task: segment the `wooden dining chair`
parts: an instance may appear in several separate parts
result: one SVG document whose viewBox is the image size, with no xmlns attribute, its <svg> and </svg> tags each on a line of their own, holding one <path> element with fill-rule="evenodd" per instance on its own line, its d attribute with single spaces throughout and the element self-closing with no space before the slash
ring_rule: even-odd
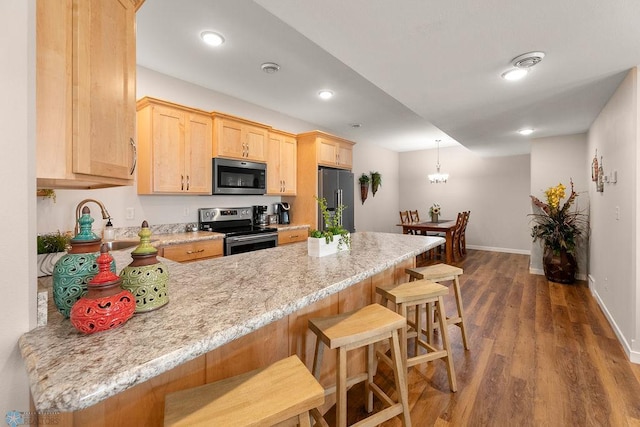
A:
<svg viewBox="0 0 640 427">
<path fill-rule="evenodd" d="M 419 214 L 418 210 L 415 210 L 411 211 L 410 209 L 409 213 L 411 221 L 412 222 L 419 223 L 420 221 Z"/>
<path fill-rule="evenodd" d="M 453 233 L 452 240 L 452 259 L 456 260 L 458 258 L 462 258 L 463 255 L 460 251 L 460 242 L 461 236 L 463 229 L 464 220 L 465 216 L 465 212 L 459 212 L 457 216 L 456 225 Z"/>
<path fill-rule="evenodd" d="M 411 222 L 409 211 L 405 210 L 406 211 L 399 211 L 401 222 L 402 224 L 406 224 Z"/>
<path fill-rule="evenodd" d="M 467 211 L 463 213 L 464 215 L 461 233 L 460 232 L 459 247 L 459 252 L 461 256 L 465 256 L 466 254 L 466 229 L 469 219 L 470 215 L 470 211 Z"/>
</svg>

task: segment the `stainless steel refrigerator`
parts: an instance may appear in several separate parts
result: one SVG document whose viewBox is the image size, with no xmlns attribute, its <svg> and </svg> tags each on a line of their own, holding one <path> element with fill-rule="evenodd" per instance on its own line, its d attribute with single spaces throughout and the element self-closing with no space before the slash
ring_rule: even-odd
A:
<svg viewBox="0 0 640 427">
<path fill-rule="evenodd" d="M 327 205 L 329 212 L 333 216 L 339 203 L 346 207 L 342 214 L 342 226 L 351 232 L 355 232 L 354 223 L 354 175 L 350 171 L 328 168 L 320 168 L 318 172 L 318 181 L 319 185 L 318 192 L 318 197 L 323 197 L 327 200 Z M 319 209 L 318 214 L 318 230 L 324 230 L 325 226 L 323 218 Z"/>
</svg>

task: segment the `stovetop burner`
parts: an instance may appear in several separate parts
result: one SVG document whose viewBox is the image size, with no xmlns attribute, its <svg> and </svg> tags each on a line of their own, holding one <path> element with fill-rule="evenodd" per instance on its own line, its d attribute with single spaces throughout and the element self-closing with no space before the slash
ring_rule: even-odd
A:
<svg viewBox="0 0 640 427">
<path fill-rule="evenodd" d="M 249 207 L 244 208 L 202 208 L 198 210 L 199 214 L 199 221 L 198 228 L 202 231 L 209 231 L 222 233 L 228 237 L 278 232 L 276 228 L 257 226 L 253 224 L 253 208 Z"/>
</svg>

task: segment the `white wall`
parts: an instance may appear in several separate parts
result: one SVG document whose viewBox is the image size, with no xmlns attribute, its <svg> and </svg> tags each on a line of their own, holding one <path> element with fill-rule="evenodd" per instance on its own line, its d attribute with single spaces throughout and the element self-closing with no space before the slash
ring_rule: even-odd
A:
<svg viewBox="0 0 640 427">
<path fill-rule="evenodd" d="M 0 162 L 0 179 L 5 206 L 2 210 L 0 225 L 2 236 L 0 240 L 0 269 L 4 278 L 0 281 L 1 296 L 0 301 L 0 372 L 2 383 L 0 390 L 0 414 L 3 418 L 8 410 L 29 411 L 29 391 L 26 373 L 17 344 L 19 336 L 35 326 L 36 316 L 35 181 L 35 124 L 34 119 L 35 97 L 35 0 L 5 0 L 0 3 L 0 25 L 3 35 L 0 42 L 0 57 L 5 59 L 0 70 L 0 81 L 4 82 L 3 94 L 0 98 L 0 125 L 3 156 Z"/>
<path fill-rule="evenodd" d="M 398 232 L 397 222 L 399 199 L 399 153 L 395 152 L 370 144 L 361 143 L 354 146 L 354 162 L 352 170 L 354 174 L 355 225 L 356 231 Z M 358 180 L 362 173 L 369 174 L 373 171 L 381 173 L 382 183 L 374 197 L 370 185 L 368 196 L 363 205 L 360 194 L 360 187 Z"/>
<path fill-rule="evenodd" d="M 589 186 L 591 209 L 590 280 L 593 292 L 613 326 L 631 360 L 640 363 L 640 327 L 638 318 L 640 311 L 637 250 L 639 241 L 638 210 L 640 184 L 637 171 L 640 166 L 638 148 L 640 141 L 639 127 L 640 119 L 639 115 L 638 76 L 637 69 L 633 69 L 628 74 L 590 128 L 588 136 L 588 151 L 592 157 L 596 149 L 603 158 L 604 173 L 609 175 L 612 170 L 617 170 L 617 184 L 605 184 L 604 193 L 597 193 L 594 185 Z M 618 220 L 616 213 L 618 207 L 620 213 Z"/>
<path fill-rule="evenodd" d="M 530 177 L 530 160 L 529 155 L 487 158 L 478 156 L 465 147 L 454 147 L 440 148 L 441 171 L 449 173 L 450 177 L 447 183 L 430 184 L 427 176 L 436 170 L 437 153 L 436 149 L 400 153 L 399 210 L 411 210 L 418 209 L 421 217 L 427 219 L 429 207 L 438 202 L 442 209 L 441 218 L 455 220 L 458 212 L 470 210 L 471 214 L 467 230 L 467 246 L 480 249 L 528 254 L 531 248 L 528 225 Z M 400 219 L 396 211 L 394 220 L 397 224 Z"/>
<path fill-rule="evenodd" d="M 570 179 L 574 181 L 574 189 L 579 195 L 576 201 L 577 208 L 587 214 L 589 213 L 589 189 L 596 186 L 590 179 L 590 169 L 587 165 L 590 161 L 587 151 L 587 134 L 581 134 L 534 139 L 531 142 L 531 185 L 530 194 L 545 202 L 544 190 L 561 183 L 567 187 L 566 194 L 570 195 Z M 542 241 L 531 243 L 530 271 L 535 274 L 544 274 L 542 262 Z M 588 244 L 586 240 L 579 240 L 576 256 L 578 263 L 578 278 L 586 281 L 587 269 L 587 250 Z"/>
</svg>

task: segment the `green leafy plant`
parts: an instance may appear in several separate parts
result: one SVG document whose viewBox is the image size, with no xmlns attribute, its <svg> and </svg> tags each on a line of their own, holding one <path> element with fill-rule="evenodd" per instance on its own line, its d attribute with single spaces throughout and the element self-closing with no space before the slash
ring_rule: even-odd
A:
<svg viewBox="0 0 640 427">
<path fill-rule="evenodd" d="M 50 233 L 37 236 L 37 253 L 40 254 L 61 252 L 65 251 L 69 243 L 71 237 L 66 234 L 61 234 L 59 231 L 55 233 Z"/>
<path fill-rule="evenodd" d="M 316 238 L 324 238 L 327 244 L 328 244 L 334 240 L 334 236 L 340 236 L 338 244 L 338 249 L 342 249 L 344 247 L 350 248 L 351 244 L 349 231 L 343 228 L 341 224 L 342 214 L 346 206 L 339 204 L 338 205 L 333 216 L 327 208 L 327 203 L 325 198 L 319 198 L 315 197 L 320 209 L 325 227 L 326 228 L 322 231 L 314 229 L 309 231 L 309 237 Z"/>
<path fill-rule="evenodd" d="M 571 180 L 571 194 L 561 207 L 560 202 L 565 196 L 566 187 L 561 183 L 554 187 L 550 187 L 545 192 L 546 204 L 534 196 L 530 196 L 535 206 L 540 208 L 538 212 L 531 214 L 533 225 L 531 233 L 534 242 L 540 239 L 557 255 L 563 250 L 570 254 L 575 254 L 576 240 L 587 228 L 587 218 L 585 214 L 571 207 L 578 195 L 575 191 Z"/>
<path fill-rule="evenodd" d="M 362 173 L 358 180 L 361 185 L 367 185 L 369 184 L 371 179 L 370 178 L 368 174 Z"/>
<path fill-rule="evenodd" d="M 377 172 L 370 172 L 371 178 L 372 191 L 374 198 L 376 193 L 381 185 L 381 175 L 380 173 L 376 171 Z"/>
</svg>

